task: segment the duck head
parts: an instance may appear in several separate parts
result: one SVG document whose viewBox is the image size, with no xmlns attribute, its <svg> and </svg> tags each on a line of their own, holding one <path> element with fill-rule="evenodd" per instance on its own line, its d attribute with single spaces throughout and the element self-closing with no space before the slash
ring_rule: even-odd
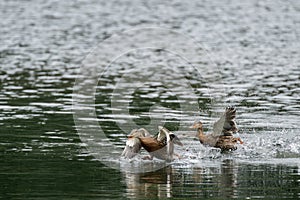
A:
<svg viewBox="0 0 300 200">
<path fill-rule="evenodd" d="M 201 121 L 197 121 L 195 122 L 194 123 L 194 124 L 188 128 L 195 129 L 202 129 L 203 127 L 203 125 Z"/>
</svg>

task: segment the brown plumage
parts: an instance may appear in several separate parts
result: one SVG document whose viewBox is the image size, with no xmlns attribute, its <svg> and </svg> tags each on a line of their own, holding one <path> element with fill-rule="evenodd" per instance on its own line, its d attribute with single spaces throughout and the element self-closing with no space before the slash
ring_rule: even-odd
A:
<svg viewBox="0 0 300 200">
<path fill-rule="evenodd" d="M 235 120 L 236 113 L 236 109 L 232 107 L 227 107 L 224 113 L 218 121 L 214 123 L 213 132 L 213 133 L 208 134 L 204 134 L 203 130 L 203 126 L 202 122 L 195 122 L 193 126 L 190 128 L 194 128 L 197 129 L 198 136 L 200 143 L 201 143 L 208 146 L 219 148 L 223 151 L 231 150 L 235 150 L 237 149 L 236 145 L 239 141 L 241 145 L 243 142 L 240 138 L 234 137 L 233 138 L 233 133 L 236 133 L 238 129 Z"/>
<path fill-rule="evenodd" d="M 159 159 L 171 161 L 173 159 L 174 151 L 174 144 L 181 145 L 182 147 L 182 144 L 178 137 L 167 129 L 163 127 L 159 126 L 159 133 L 157 136 L 153 136 L 146 134 L 144 134 L 146 130 L 144 129 L 134 129 L 128 137 L 128 141 L 126 142 L 126 146 L 122 154 L 125 158 L 131 158 L 135 156 L 140 150 L 142 146 L 150 155 L 151 156 L 146 158 L 149 159 L 153 159 L 153 157 L 155 157 Z"/>
<path fill-rule="evenodd" d="M 158 141 L 156 138 L 150 137 L 139 137 L 140 143 L 141 141 L 142 146 L 146 151 L 151 152 L 156 151 L 164 147 L 165 146 L 167 145 L 163 142 Z"/>
<path fill-rule="evenodd" d="M 140 141 L 139 138 L 140 137 L 151 137 L 150 133 L 145 129 L 143 128 L 139 128 L 141 129 L 133 129 L 129 135 L 127 135 L 128 139 L 126 142 L 126 145 L 121 155 L 122 157 L 129 158 L 129 159 L 134 157 L 135 156 L 139 153 L 142 146 Z"/>
</svg>

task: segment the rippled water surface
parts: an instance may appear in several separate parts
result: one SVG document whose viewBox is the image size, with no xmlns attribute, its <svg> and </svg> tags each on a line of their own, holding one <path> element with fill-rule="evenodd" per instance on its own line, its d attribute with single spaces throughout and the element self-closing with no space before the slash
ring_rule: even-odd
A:
<svg viewBox="0 0 300 200">
<path fill-rule="evenodd" d="M 0 158 L 0 199 L 120 199 L 201 198 L 225 199 L 230 198 L 300 198 L 300 130 L 299 126 L 300 108 L 300 60 L 299 56 L 300 4 L 296 1 L 225 1 L 221 2 L 197 1 L 133 1 L 4 1 L 0 2 L 0 89 Z M 175 148 L 181 158 L 167 164 L 159 160 L 147 161 L 140 159 L 146 152 L 130 161 L 120 158 L 129 131 L 133 128 L 144 127 L 154 134 L 158 125 L 164 125 L 180 137 L 185 146 Z M 214 148 L 203 147 L 195 137 L 196 132 L 188 128 L 196 120 L 202 120 L 205 132 L 211 132 L 213 123 L 228 104 L 237 107 L 238 136 L 246 143 L 239 145 L 237 151 L 225 154 Z M 145 35 L 129 31 L 129 40 L 108 39 L 125 31 L 146 28 L 150 30 Z M 137 44 L 149 44 L 154 35 L 164 47 L 146 46 L 137 49 Z M 92 92 L 84 87 L 93 82 L 98 74 L 97 80 L 94 84 L 95 98 L 89 102 Z M 114 52 L 118 52 L 123 44 L 129 45 L 129 50 L 109 59 Z M 146 173 L 128 173 L 128 167 L 140 169 L 146 166 Z M 91 130 L 93 134 L 102 133 L 107 137 L 101 139 L 90 137 Z M 185 56 L 169 50 L 171 46 L 180 50 Z M 181 35 L 177 41 L 171 39 L 177 34 Z M 161 27 L 153 32 L 148 27 Z M 81 79 L 83 73 L 91 75 Z M 152 171 L 155 166 L 165 166 Z"/>
</svg>

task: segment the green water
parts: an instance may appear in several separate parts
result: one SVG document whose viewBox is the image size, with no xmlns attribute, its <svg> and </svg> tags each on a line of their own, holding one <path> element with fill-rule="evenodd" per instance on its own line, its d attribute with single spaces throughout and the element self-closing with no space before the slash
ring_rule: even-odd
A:
<svg viewBox="0 0 300 200">
<path fill-rule="evenodd" d="M 285 197 L 294 199 L 299 198 L 299 182 L 300 178 L 298 160 L 298 155 L 292 155 L 290 160 L 285 157 L 275 161 L 271 159 L 268 163 L 263 161 L 263 156 L 252 163 L 253 157 L 244 158 L 245 155 L 258 153 L 248 150 L 262 147 L 249 145 L 247 150 L 241 151 L 232 157 L 225 155 L 213 159 L 202 157 L 192 159 L 190 163 L 188 158 L 153 172 L 134 174 L 122 172 L 109 168 L 93 158 L 80 140 L 75 127 L 71 110 L 67 110 L 68 105 L 60 107 L 58 103 L 72 92 L 67 90 L 52 96 L 48 96 L 46 91 L 25 100 L 21 98 L 7 98 L 2 114 L 1 137 L 1 199 L 55 199 L 59 198 L 68 199 L 99 199 L 148 198 L 155 199 L 171 197 L 178 198 L 230 198 L 234 197 L 243 198 L 260 198 L 265 197 L 280 198 Z M 115 128 L 115 123 L 107 122 L 102 122 L 102 126 L 106 127 L 105 132 L 112 135 L 112 140 L 122 149 L 125 143 L 125 136 L 113 136 L 121 130 Z M 50 90 L 57 91 L 56 88 L 71 88 L 73 80 L 70 80 L 66 83 L 57 85 Z M 255 136 L 241 135 L 247 143 L 258 142 L 252 138 L 259 137 L 259 133 Z M 22 85 L 24 91 L 24 86 L 31 83 L 26 80 L 13 80 L 14 85 Z M 169 124 L 169 128 L 176 130 L 176 122 Z M 207 152 L 200 148 L 200 152 L 209 156 Z M 17 94 L 22 90 L 12 90 Z M 31 105 L 35 109 L 25 109 Z M 194 145 L 199 146 L 198 142 L 194 141 Z M 147 124 L 148 120 L 139 122 Z M 12 80 L 14 76 L 7 75 Z M 36 102 L 45 102 L 45 104 L 40 104 Z M 288 150 L 282 153 L 289 154 Z M 2 86 L 6 84 L 12 82 L 5 82 Z M 267 148 L 262 151 L 268 152 Z"/>
</svg>

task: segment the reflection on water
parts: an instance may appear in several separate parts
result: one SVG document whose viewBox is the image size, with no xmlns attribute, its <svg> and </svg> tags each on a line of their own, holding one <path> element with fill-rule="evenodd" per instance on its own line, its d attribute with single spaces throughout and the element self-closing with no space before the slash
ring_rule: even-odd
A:
<svg viewBox="0 0 300 200">
<path fill-rule="evenodd" d="M 293 199 L 299 197 L 299 171 L 299 167 L 293 167 L 269 165 L 250 165 L 238 164 L 232 160 L 226 159 L 219 165 L 208 167 L 179 168 L 170 166 L 157 171 L 143 174 L 137 174 L 125 173 L 124 176 L 126 184 L 126 194 L 128 198 L 148 198 L 155 199 L 172 197 L 173 198 L 218 198 L 222 199 L 237 198 L 262 198 L 266 196 L 277 198 L 279 196 L 287 196 L 292 195 Z"/>
<path fill-rule="evenodd" d="M 173 180 L 172 167 L 168 167 L 155 172 L 151 172 L 144 174 L 137 174 L 127 173 L 123 176 L 125 176 L 126 186 L 126 193 L 128 198 L 156 198 L 154 197 L 162 198 L 173 197 L 173 193 L 172 188 Z"/>
</svg>

